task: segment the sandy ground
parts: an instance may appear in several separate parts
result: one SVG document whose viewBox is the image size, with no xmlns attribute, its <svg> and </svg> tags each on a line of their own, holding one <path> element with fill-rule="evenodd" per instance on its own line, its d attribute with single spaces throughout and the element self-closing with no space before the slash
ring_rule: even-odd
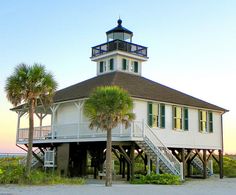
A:
<svg viewBox="0 0 236 195">
<path fill-rule="evenodd" d="M 0 185 L 0 195 L 24 195 L 22 194 L 43 195 L 53 194 L 58 195 L 77 195 L 75 194 L 84 195 L 133 195 L 131 194 L 140 195 L 147 195 L 151 194 L 166 195 L 170 194 L 171 195 L 210 195 L 236 195 L 236 178 L 229 179 L 231 178 L 218 179 L 217 177 L 213 177 L 205 180 L 201 179 L 192 179 L 187 181 L 182 185 L 176 186 L 168 185 L 133 185 L 122 182 L 114 182 L 112 187 L 104 187 L 104 181 L 93 180 L 89 180 L 87 184 L 79 186 L 80 185 L 63 185 L 41 186 L 28 186 L 6 185 Z"/>
</svg>

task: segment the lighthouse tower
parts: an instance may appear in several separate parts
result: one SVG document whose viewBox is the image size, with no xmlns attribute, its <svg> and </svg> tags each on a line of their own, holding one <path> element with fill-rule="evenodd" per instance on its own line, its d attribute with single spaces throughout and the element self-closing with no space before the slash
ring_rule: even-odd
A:
<svg viewBox="0 0 236 195">
<path fill-rule="evenodd" d="M 107 38 L 107 42 L 96 46 L 92 47 L 92 53 L 91 60 L 97 62 L 97 75 L 105 74 L 110 72 L 119 71 L 137 75 L 141 75 L 142 71 L 142 63 L 148 59 L 147 54 L 147 47 L 132 43 L 133 32 L 127 29 L 122 26 L 122 19 L 117 20 L 118 26 L 106 32 Z"/>
</svg>

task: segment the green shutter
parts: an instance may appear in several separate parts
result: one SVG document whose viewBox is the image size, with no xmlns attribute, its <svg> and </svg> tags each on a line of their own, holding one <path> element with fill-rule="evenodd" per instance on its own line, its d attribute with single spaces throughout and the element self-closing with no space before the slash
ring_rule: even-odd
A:
<svg viewBox="0 0 236 195">
<path fill-rule="evenodd" d="M 148 124 L 151 128 L 153 124 L 151 123 L 153 122 L 152 117 L 152 104 L 150 101 L 148 104 Z"/>
<path fill-rule="evenodd" d="M 184 130 L 187 131 L 188 129 L 188 108 L 184 108 Z"/>
<path fill-rule="evenodd" d="M 102 74 L 103 70 L 103 61 L 101 61 L 100 64 L 100 71 Z"/>
<path fill-rule="evenodd" d="M 124 59 L 122 61 L 122 69 L 125 70 L 127 69 L 127 61 L 128 60 Z"/>
<path fill-rule="evenodd" d="M 165 128 L 165 104 L 160 104 L 160 128 Z"/>
<path fill-rule="evenodd" d="M 208 113 L 209 127 L 209 132 L 212 133 L 213 131 L 213 116 L 212 112 L 210 112 Z"/>
<path fill-rule="evenodd" d="M 137 73 L 138 73 L 138 62 L 136 60 L 134 63 L 134 72 Z"/>
<path fill-rule="evenodd" d="M 111 59 L 110 60 L 110 70 L 113 70 L 114 68 L 114 62 L 113 58 Z"/>
</svg>

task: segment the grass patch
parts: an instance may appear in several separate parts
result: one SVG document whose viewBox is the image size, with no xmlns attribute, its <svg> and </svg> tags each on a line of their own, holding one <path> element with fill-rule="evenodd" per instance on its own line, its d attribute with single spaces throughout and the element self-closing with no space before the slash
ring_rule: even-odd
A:
<svg viewBox="0 0 236 195">
<path fill-rule="evenodd" d="M 152 174 L 148 175 L 137 175 L 135 179 L 130 182 L 133 184 L 152 184 L 169 185 L 177 185 L 181 184 L 180 178 L 177 176 L 169 174 Z"/>
<path fill-rule="evenodd" d="M 32 170 L 30 176 L 25 178 L 24 173 L 25 168 L 21 165 L 19 165 L 19 159 L 17 158 L 4 158 L 0 160 L 0 184 L 12 184 L 33 185 L 40 185 L 61 184 L 84 184 L 85 180 L 81 178 L 70 178 L 62 177 L 54 173 L 49 173 L 45 172 L 42 170 Z"/>
</svg>

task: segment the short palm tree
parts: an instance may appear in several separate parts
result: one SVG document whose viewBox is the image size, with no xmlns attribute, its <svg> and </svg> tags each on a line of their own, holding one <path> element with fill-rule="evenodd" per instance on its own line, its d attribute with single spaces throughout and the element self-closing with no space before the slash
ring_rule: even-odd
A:
<svg viewBox="0 0 236 195">
<path fill-rule="evenodd" d="M 28 144 L 28 148 L 26 168 L 26 173 L 25 171 L 26 176 L 29 176 L 31 168 L 32 154 L 33 139 L 34 123 L 34 115 L 35 109 L 39 101 L 44 106 L 49 105 L 52 101 L 54 93 L 57 87 L 57 84 L 52 74 L 45 71 L 45 67 L 39 64 L 35 64 L 31 66 L 24 64 L 19 64 L 15 69 L 14 73 L 8 77 L 6 81 L 5 90 L 7 94 L 7 99 L 15 106 L 22 104 L 27 104 L 28 111 L 29 117 L 29 125 Z"/>
<path fill-rule="evenodd" d="M 93 129 L 95 128 L 107 131 L 107 135 L 106 158 L 106 186 L 112 186 L 112 169 L 111 165 L 112 159 L 112 129 L 116 127 L 121 123 L 125 125 L 127 129 L 130 123 L 135 117 L 134 113 L 132 113 L 133 107 L 133 102 L 131 98 L 128 93 L 124 90 L 116 86 L 105 86 L 103 87 L 99 87 L 94 90 L 90 96 L 85 102 L 84 106 L 84 110 L 85 116 L 89 117 L 90 124 L 90 128 Z"/>
</svg>

